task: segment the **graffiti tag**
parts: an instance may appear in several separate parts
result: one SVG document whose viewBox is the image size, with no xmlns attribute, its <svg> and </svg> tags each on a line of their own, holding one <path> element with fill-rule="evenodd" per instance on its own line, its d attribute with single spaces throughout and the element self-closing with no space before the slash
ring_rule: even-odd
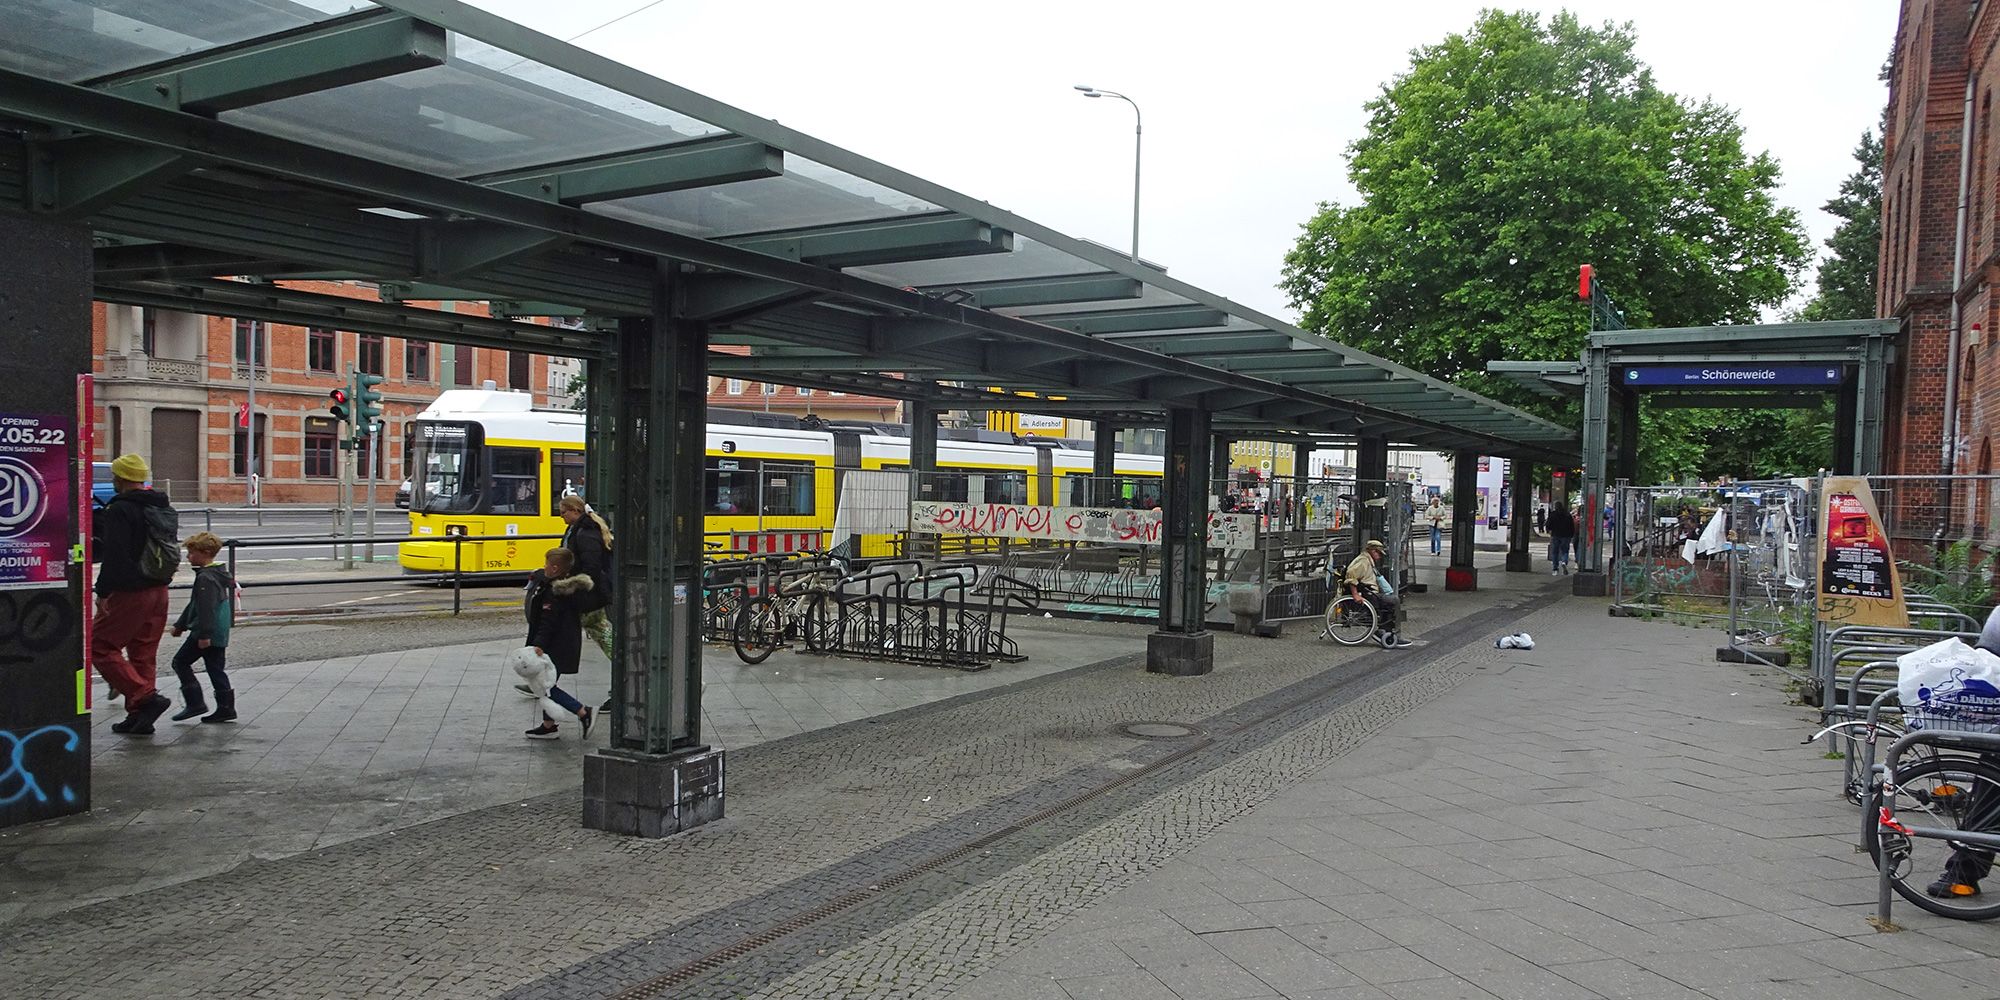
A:
<svg viewBox="0 0 2000 1000">
<path fill-rule="evenodd" d="M 61 725 L 47 725 L 21 734 L 0 730 L 0 740 L 6 744 L 6 770 L 0 773 L 0 806 L 10 806 L 27 799 L 42 803 L 50 802 L 49 795 L 27 763 L 27 753 L 31 744 L 43 737 L 63 736 L 62 751 L 74 753 L 80 745 L 80 736 L 73 728 Z M 65 803 L 76 802 L 76 791 L 64 783 L 57 792 Z"/>
</svg>

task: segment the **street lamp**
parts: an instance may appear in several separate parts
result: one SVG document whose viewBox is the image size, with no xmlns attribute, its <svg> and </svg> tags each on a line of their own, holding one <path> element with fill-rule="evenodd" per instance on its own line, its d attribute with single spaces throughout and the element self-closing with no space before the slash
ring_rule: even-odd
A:
<svg viewBox="0 0 2000 1000">
<path fill-rule="evenodd" d="M 1140 176 L 1142 132 L 1142 118 L 1139 107 L 1132 99 L 1123 94 L 1084 85 L 1076 85 L 1075 89 L 1088 98 L 1110 97 L 1122 100 L 1132 106 L 1135 114 L 1135 141 L 1133 211 L 1132 226 L 1133 230 L 1131 255 L 1134 261 L 1138 261 L 1139 237 Z"/>
</svg>

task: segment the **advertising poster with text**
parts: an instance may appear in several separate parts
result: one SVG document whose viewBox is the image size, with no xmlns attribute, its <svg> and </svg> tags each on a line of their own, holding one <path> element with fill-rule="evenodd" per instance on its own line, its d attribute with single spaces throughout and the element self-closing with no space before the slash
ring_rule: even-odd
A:
<svg viewBox="0 0 2000 1000">
<path fill-rule="evenodd" d="M 70 543 L 70 427 L 67 418 L 48 415 L 0 414 L 0 590 L 65 587 Z"/>
<path fill-rule="evenodd" d="M 1821 507 L 1821 554 L 1818 606 L 1820 620 L 1840 624 L 1908 627 L 1908 618 L 1889 542 L 1866 478 L 1836 477 L 1823 481 Z"/>
</svg>

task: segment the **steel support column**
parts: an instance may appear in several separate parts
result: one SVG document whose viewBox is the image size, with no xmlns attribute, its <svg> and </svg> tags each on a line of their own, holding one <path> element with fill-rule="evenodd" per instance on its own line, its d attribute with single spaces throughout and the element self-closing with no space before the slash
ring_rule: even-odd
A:
<svg viewBox="0 0 2000 1000">
<path fill-rule="evenodd" d="M 1509 544 L 1505 566 L 1506 572 L 1527 572 L 1532 570 L 1532 536 L 1534 517 L 1534 462 L 1525 458 L 1516 456 L 1510 458 L 1511 494 L 1512 507 L 1509 526 Z"/>
<path fill-rule="evenodd" d="M 1858 434 L 1858 396 L 1856 383 L 1850 380 L 1836 391 L 1833 421 L 1833 455 L 1828 466 L 1837 475 L 1855 475 Z"/>
<path fill-rule="evenodd" d="M 936 407 L 930 399 L 909 399 L 903 403 L 909 426 L 909 472 L 908 495 L 911 503 L 933 499 L 940 495 L 936 480 L 938 433 Z M 936 536 L 921 536 L 909 531 L 906 535 L 905 556 L 921 558 L 934 548 Z"/>
<path fill-rule="evenodd" d="M 1089 502 L 1094 506 L 1107 506 L 1118 499 L 1114 480 L 1116 475 L 1117 427 L 1110 422 L 1101 419 L 1094 421 L 1092 481 Z"/>
<path fill-rule="evenodd" d="M 1309 495 L 1311 478 L 1309 466 L 1311 447 L 1311 443 L 1302 441 L 1293 445 L 1294 457 L 1294 469 L 1291 510 L 1288 515 L 1299 530 L 1303 531 L 1309 527 L 1306 515 L 1307 499 Z"/>
<path fill-rule="evenodd" d="M 10 533 L 36 528 L 47 534 L 23 536 L 11 550 L 16 588 L 0 592 L 0 719 L 0 732 L 11 749 L 5 778 L 0 780 L 0 828 L 90 811 L 93 726 L 86 694 L 97 682 L 87 674 L 83 616 L 88 601 L 80 565 L 69 562 L 69 546 L 83 542 L 78 498 L 68 484 L 76 482 L 92 420 L 86 411 L 79 425 L 79 376 L 91 372 L 92 232 L 85 225 L 0 214 L 0 288 L 8 289 L 0 333 L 0 383 L 9 387 L 3 408 L 12 420 L 1 503 Z M 96 459 L 110 462 L 109 442 L 97 444 Z M 37 537 L 58 543 L 38 550 Z"/>
<path fill-rule="evenodd" d="M 1870 476 L 1881 473 L 1886 400 L 1888 340 L 1880 336 L 1870 336 L 1864 341 L 1862 363 L 1858 366 L 1856 391 L 1857 397 L 1854 450 L 1855 475 Z M 1945 413 L 1944 418 L 1948 426 L 1951 416 Z"/>
<path fill-rule="evenodd" d="M 592 386 L 594 429 L 608 416 L 615 422 L 608 437 L 593 438 L 593 450 L 611 440 L 616 462 L 597 475 L 606 486 L 619 544 L 614 547 L 616 591 L 612 614 L 618 657 L 613 663 L 613 705 L 610 746 L 585 756 L 584 826 L 646 837 L 664 836 L 722 817 L 723 754 L 700 744 L 701 650 L 697 618 L 700 610 L 702 541 L 699 493 L 705 460 L 706 329 L 685 319 L 683 281 L 670 265 L 661 266 L 653 314 L 619 320 L 615 366 L 614 386 Z"/>
<path fill-rule="evenodd" d="M 1581 499 L 1574 513 L 1577 521 L 1576 558 L 1577 573 L 1574 579 L 1573 593 L 1583 596 L 1603 596 L 1608 591 L 1602 565 L 1602 506 L 1610 457 L 1608 440 L 1612 386 L 1609 348 L 1591 347 L 1585 350 L 1586 377 L 1583 412 L 1582 445 L 1584 465 Z"/>
<path fill-rule="evenodd" d="M 1618 394 L 1619 418 L 1618 460 L 1615 474 L 1619 478 L 1634 482 L 1638 481 L 1638 453 L 1640 430 L 1640 393 L 1622 389 Z"/>
<path fill-rule="evenodd" d="M 1219 497 L 1227 493 L 1229 487 L 1226 481 L 1231 470 L 1234 439 L 1220 435 L 1214 435 L 1211 439 L 1212 444 L 1207 477 L 1209 495 Z"/>
<path fill-rule="evenodd" d="M 1161 534 L 1162 575 L 1159 629 L 1148 636 L 1147 671 L 1181 676 L 1207 674 L 1213 670 L 1213 635 L 1205 630 L 1207 596 L 1205 554 L 1212 451 L 1209 413 L 1191 408 L 1174 408 L 1167 413 L 1164 521 Z"/>
<path fill-rule="evenodd" d="M 1388 442 L 1386 437 L 1363 436 L 1357 439 L 1356 466 L 1357 487 L 1355 501 L 1354 541 L 1356 552 L 1368 538 L 1382 539 L 1387 522 L 1385 505 L 1371 502 L 1386 498 L 1386 482 L 1388 474 Z"/>
<path fill-rule="evenodd" d="M 1445 582 L 1447 591 L 1469 591 L 1477 589 L 1478 572 L 1474 562 L 1476 542 L 1476 522 L 1478 510 L 1477 477 L 1479 454 L 1468 451 L 1457 451 L 1453 457 L 1453 494 L 1451 516 L 1452 533 Z"/>
</svg>

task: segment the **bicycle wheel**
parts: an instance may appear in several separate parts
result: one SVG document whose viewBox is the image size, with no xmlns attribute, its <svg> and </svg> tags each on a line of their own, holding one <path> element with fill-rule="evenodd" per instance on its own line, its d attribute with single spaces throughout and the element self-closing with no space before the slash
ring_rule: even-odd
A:
<svg viewBox="0 0 2000 1000">
<path fill-rule="evenodd" d="M 744 603 L 737 616 L 732 633 L 732 645 L 739 658 L 747 664 L 761 663 L 775 651 L 781 640 L 781 625 L 778 611 L 768 599 Z"/>
<path fill-rule="evenodd" d="M 833 616 L 833 598 L 826 593 L 811 593 L 805 599 L 799 613 L 802 637 L 807 650 L 816 653 L 824 652 L 835 643 Z"/>
<path fill-rule="evenodd" d="M 1325 614 L 1325 631 L 1327 636 L 1341 645 L 1356 646 L 1367 642 L 1375 633 L 1378 619 L 1376 610 L 1372 603 L 1350 596 L 1342 596 L 1330 603 Z"/>
<path fill-rule="evenodd" d="M 1953 919 L 1986 920 L 2000 915 L 2000 881 L 1989 885 L 1994 852 L 1956 845 L 1949 839 L 1910 837 L 1872 823 L 1866 846 L 1878 866 L 1889 865 L 1891 883 L 1901 896 L 1929 912 Z M 1897 821 L 1909 826 L 2000 833 L 2000 767 L 1982 760 L 1958 756 L 1931 756 L 1898 769 L 1894 806 Z M 1871 790 L 1869 815 L 1878 815 L 1882 800 L 1879 786 Z"/>
</svg>

